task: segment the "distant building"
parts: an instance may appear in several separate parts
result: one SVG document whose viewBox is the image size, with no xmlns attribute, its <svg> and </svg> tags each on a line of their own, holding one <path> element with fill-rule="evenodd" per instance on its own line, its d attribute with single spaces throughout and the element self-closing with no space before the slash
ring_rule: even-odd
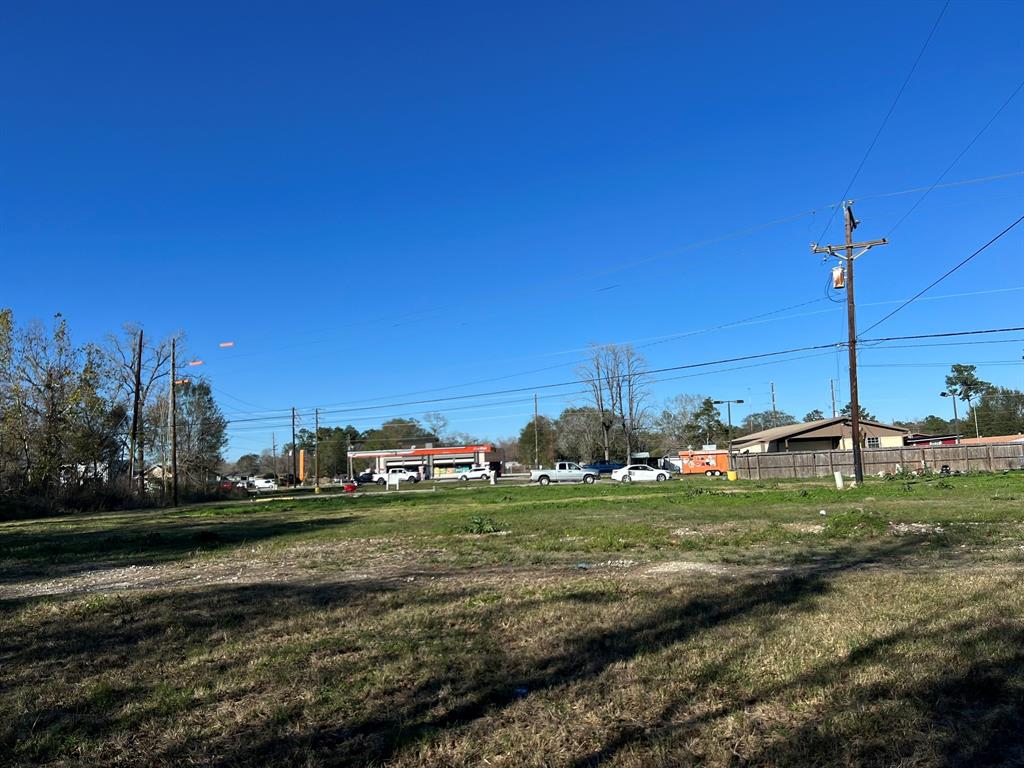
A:
<svg viewBox="0 0 1024 768">
<path fill-rule="evenodd" d="M 733 450 L 738 453 L 761 453 L 826 450 L 852 450 L 851 434 L 852 426 L 850 417 L 836 417 L 764 430 L 732 440 Z M 861 420 L 860 425 L 862 443 L 865 448 L 901 447 L 909 430 L 891 425 Z"/>
<path fill-rule="evenodd" d="M 403 468 L 416 472 L 426 477 L 438 477 L 455 476 L 472 466 L 488 464 L 489 454 L 493 454 L 493 446 L 489 444 L 480 445 L 410 448 L 382 450 L 351 451 L 348 456 L 353 459 L 368 459 L 372 461 L 376 471 L 385 472 L 392 468 Z"/>
<path fill-rule="evenodd" d="M 1016 435 L 990 436 L 977 438 L 963 438 L 959 441 L 961 445 L 1004 444 L 1024 444 L 1024 434 L 1018 434 Z"/>
<path fill-rule="evenodd" d="M 908 434 L 904 438 L 904 444 L 907 446 L 944 446 L 955 445 L 961 442 L 959 435 L 927 435 L 919 433 Z"/>
</svg>

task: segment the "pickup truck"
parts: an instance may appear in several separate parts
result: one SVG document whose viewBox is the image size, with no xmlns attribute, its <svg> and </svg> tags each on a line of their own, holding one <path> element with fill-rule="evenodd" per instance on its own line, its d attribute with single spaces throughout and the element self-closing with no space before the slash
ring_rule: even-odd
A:
<svg viewBox="0 0 1024 768">
<path fill-rule="evenodd" d="M 372 481 L 380 485 L 386 485 L 389 481 L 394 482 L 419 482 L 420 478 L 418 473 L 402 468 L 391 468 L 385 473 L 374 472 L 371 476 Z"/>
<path fill-rule="evenodd" d="M 598 473 L 582 468 L 579 464 L 572 462 L 557 462 L 554 468 L 531 470 L 530 482 L 536 482 L 542 485 L 547 485 L 553 482 L 582 482 L 588 484 L 594 483 L 598 477 Z"/>
</svg>

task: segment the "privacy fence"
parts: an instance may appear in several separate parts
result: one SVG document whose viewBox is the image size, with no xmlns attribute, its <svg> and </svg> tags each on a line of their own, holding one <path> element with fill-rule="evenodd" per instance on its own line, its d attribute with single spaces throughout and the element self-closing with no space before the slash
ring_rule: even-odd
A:
<svg viewBox="0 0 1024 768">
<path fill-rule="evenodd" d="M 952 471 L 966 472 L 973 471 L 995 472 L 1010 469 L 1024 469 L 1024 444 L 985 444 L 971 445 L 863 449 L 862 453 L 865 476 L 904 471 L 940 471 L 945 464 Z M 741 479 L 805 478 L 831 475 L 837 471 L 850 476 L 854 474 L 852 451 L 804 451 L 792 452 L 733 455 L 732 465 Z"/>
</svg>

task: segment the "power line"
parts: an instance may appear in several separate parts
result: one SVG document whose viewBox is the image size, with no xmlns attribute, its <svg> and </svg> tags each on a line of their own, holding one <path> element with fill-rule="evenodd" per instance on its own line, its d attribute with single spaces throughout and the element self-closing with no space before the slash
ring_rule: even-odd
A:
<svg viewBox="0 0 1024 768">
<path fill-rule="evenodd" d="M 346 409 L 322 409 L 320 413 L 340 414 L 371 410 L 404 408 L 412 406 L 530 392 L 537 390 L 561 388 L 580 384 L 579 380 L 571 380 L 522 387 L 435 398 Z M 808 345 L 786 349 L 731 357 L 645 370 L 632 375 L 650 376 L 660 373 L 698 369 L 738 362 L 743 362 L 805 352 L 827 350 L 845 346 L 846 342 L 830 342 L 825 344 Z M 895 341 L 982 335 L 1000 333 L 1024 331 L 1024 326 L 1002 328 L 884 337 L 876 339 L 863 339 L 864 342 L 875 343 Z M 232 424 L 269 421 L 268 417 L 231 420 Z M 619 380 L 629 373 L 605 377 L 609 380 Z M 468 407 L 482 407 L 498 403 L 483 403 Z M 557 396 L 566 396 L 565 392 Z"/>
<path fill-rule="evenodd" d="M 950 0 L 946 0 L 910 69 L 869 145 L 839 200 L 844 202 L 886 126 L 916 70 L 938 27 L 949 5 Z M 830 216 L 817 242 L 823 239 L 834 219 L 840 204 L 834 207 Z"/>
<path fill-rule="evenodd" d="M 884 322 L 919 298 L 929 290 L 944 280 L 984 251 L 1021 223 L 1024 219 L 1024 214 L 993 238 L 946 272 L 912 297 L 901 304 L 861 333 L 866 333 Z"/>
<path fill-rule="evenodd" d="M 1024 80 L 1021 81 L 991 117 L 938 177 L 913 204 L 910 208 L 890 229 L 885 236 L 888 237 L 917 209 L 924 200 L 938 185 L 959 161 L 973 146 L 1024 87 Z"/>
</svg>

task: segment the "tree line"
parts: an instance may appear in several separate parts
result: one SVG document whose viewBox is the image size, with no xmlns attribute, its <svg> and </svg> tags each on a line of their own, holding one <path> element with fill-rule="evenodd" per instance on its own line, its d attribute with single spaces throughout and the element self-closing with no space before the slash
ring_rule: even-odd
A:
<svg viewBox="0 0 1024 768">
<path fill-rule="evenodd" d="M 576 371 L 585 388 L 584 402 L 565 409 L 556 419 L 538 415 L 523 427 L 514 443 L 515 459 L 526 465 L 549 464 L 560 458 L 588 461 L 603 459 L 629 463 L 629 455 L 646 451 L 657 457 L 687 448 L 699 448 L 706 444 L 727 445 L 728 441 L 768 429 L 828 418 L 824 412 L 815 408 L 800 419 L 779 409 L 748 413 L 730 427 L 712 398 L 696 394 L 679 394 L 667 400 L 661 408 L 652 408 L 645 370 L 647 361 L 629 345 L 592 346 L 588 361 Z M 982 436 L 1024 433 L 1024 393 L 1014 389 L 998 387 L 977 378 L 974 366 L 955 364 L 944 382 L 947 395 L 966 404 L 957 425 L 936 415 L 893 422 L 913 432 L 932 435 L 973 434 L 976 416 L 978 430 Z M 860 418 L 864 421 L 877 421 L 875 415 L 861 405 Z M 849 416 L 852 408 L 847 402 L 838 415 Z"/>
<path fill-rule="evenodd" d="M 168 473 L 170 360 L 172 337 L 156 340 L 145 338 L 142 328 L 132 325 L 98 343 L 75 344 L 66 319 L 57 313 L 49 324 L 34 321 L 18 326 L 11 309 L 0 309 L 0 494 L 5 502 L 33 497 L 50 503 L 91 498 L 105 504 L 160 500 Z M 218 471 L 226 441 L 226 421 L 214 399 L 208 380 L 190 375 L 176 387 L 178 481 L 182 489 L 201 492 Z M 180 350 L 182 336 L 173 337 Z"/>
</svg>

